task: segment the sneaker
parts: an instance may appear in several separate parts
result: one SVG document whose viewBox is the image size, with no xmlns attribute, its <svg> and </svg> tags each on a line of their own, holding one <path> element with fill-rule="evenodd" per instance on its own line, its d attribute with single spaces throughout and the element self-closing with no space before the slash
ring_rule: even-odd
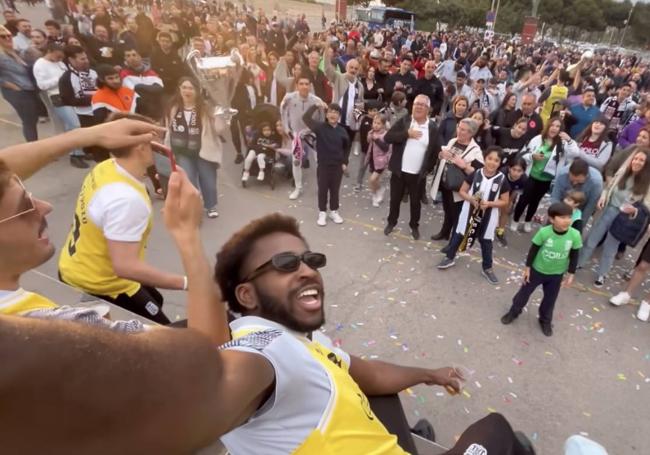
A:
<svg viewBox="0 0 650 455">
<path fill-rule="evenodd" d="M 513 322 L 518 316 L 509 310 L 504 316 L 502 316 L 500 320 L 502 324 L 507 325 Z"/>
<path fill-rule="evenodd" d="M 295 200 L 297 199 L 301 196 L 302 192 L 302 189 L 300 188 L 295 188 L 289 196 L 290 201 L 291 200 Z"/>
<path fill-rule="evenodd" d="M 242 176 L 242 181 L 244 182 L 248 181 L 250 175 L 249 171 L 243 171 Z"/>
<path fill-rule="evenodd" d="M 411 227 L 411 232 L 413 239 L 417 241 L 420 237 L 420 235 L 418 227 L 413 227 L 412 229 Z"/>
<path fill-rule="evenodd" d="M 372 206 L 374 207 L 378 207 L 380 206 L 377 194 L 375 193 L 373 193 L 372 196 Z"/>
<path fill-rule="evenodd" d="M 483 277 L 485 277 L 488 282 L 493 285 L 495 285 L 499 283 L 498 279 L 495 274 L 494 275 L 493 269 L 483 269 L 481 273 Z"/>
<path fill-rule="evenodd" d="M 630 294 L 629 293 L 625 291 L 621 291 L 616 295 L 612 297 L 609 299 L 609 303 L 615 306 L 619 306 L 628 304 L 630 302 L 631 298 Z"/>
<path fill-rule="evenodd" d="M 506 247 L 508 243 L 505 237 L 505 229 L 503 228 L 497 228 L 496 231 L 496 238 L 500 245 L 504 247 Z"/>
<path fill-rule="evenodd" d="M 376 194 L 377 194 L 377 201 L 380 205 L 383 202 L 386 189 L 386 187 L 383 187 L 383 186 L 379 188 Z"/>
<path fill-rule="evenodd" d="M 548 337 L 552 336 L 553 334 L 552 324 L 548 323 L 544 323 L 540 321 L 539 323 L 540 325 L 541 330 L 544 335 Z"/>
<path fill-rule="evenodd" d="M 387 224 L 384 229 L 384 235 L 388 235 L 394 230 L 395 226 L 396 225 L 391 224 Z"/>
<path fill-rule="evenodd" d="M 637 313 L 637 318 L 642 321 L 647 323 L 650 318 L 650 303 L 649 303 L 642 299 L 639 309 Z"/>
<path fill-rule="evenodd" d="M 74 155 L 70 155 L 70 163 L 72 167 L 83 169 L 89 168 L 89 165 L 84 161 L 83 157 Z"/>
<path fill-rule="evenodd" d="M 242 154 L 236 154 L 236 156 L 234 162 L 235 164 L 239 164 L 243 162 L 244 160 L 244 158 Z"/>
<path fill-rule="evenodd" d="M 454 259 L 450 259 L 446 257 L 437 265 L 438 270 L 439 269 L 446 269 L 454 266 L 455 265 L 455 261 Z"/>
<path fill-rule="evenodd" d="M 532 231 L 532 226 L 531 222 L 525 222 L 523 226 L 523 231 L 526 233 L 531 233 Z"/>
<path fill-rule="evenodd" d="M 257 179 L 259 181 L 263 181 L 265 177 L 265 172 L 261 170 L 258 172 Z"/>
<path fill-rule="evenodd" d="M 353 191 L 356 192 L 361 192 L 363 187 L 362 184 L 357 184 L 353 186 Z"/>
<path fill-rule="evenodd" d="M 518 232 L 519 230 L 519 222 L 512 220 L 509 227 L 512 232 Z"/>
<path fill-rule="evenodd" d="M 320 211 L 318 217 L 317 221 L 317 225 L 322 226 L 326 226 L 327 222 L 327 213 L 323 211 Z"/>
<path fill-rule="evenodd" d="M 333 210 L 328 213 L 329 218 L 335 223 L 338 224 L 340 224 L 344 222 L 343 218 L 340 215 L 337 210 Z"/>
<path fill-rule="evenodd" d="M 217 218 L 219 215 L 218 210 L 217 212 L 216 208 L 212 208 L 212 209 L 207 210 L 207 214 L 208 218 Z"/>
<path fill-rule="evenodd" d="M 598 276 L 596 280 L 594 282 L 594 286 L 598 288 L 602 287 L 604 285 L 605 277 L 605 276 L 600 275 L 602 276 Z"/>
</svg>

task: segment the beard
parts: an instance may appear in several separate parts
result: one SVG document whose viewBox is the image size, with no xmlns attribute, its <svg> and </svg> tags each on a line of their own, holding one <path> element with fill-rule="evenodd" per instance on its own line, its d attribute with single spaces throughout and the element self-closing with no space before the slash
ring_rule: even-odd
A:
<svg viewBox="0 0 650 455">
<path fill-rule="evenodd" d="M 259 316 L 282 325 L 296 332 L 305 333 L 311 332 L 320 328 L 325 323 L 324 310 L 324 292 L 321 288 L 321 308 L 319 321 L 311 322 L 303 322 L 296 318 L 293 313 L 293 306 L 298 294 L 298 290 L 294 290 L 290 292 L 285 302 L 267 294 L 263 291 L 254 283 L 253 283 L 257 296 L 259 300 L 260 312 Z"/>
</svg>

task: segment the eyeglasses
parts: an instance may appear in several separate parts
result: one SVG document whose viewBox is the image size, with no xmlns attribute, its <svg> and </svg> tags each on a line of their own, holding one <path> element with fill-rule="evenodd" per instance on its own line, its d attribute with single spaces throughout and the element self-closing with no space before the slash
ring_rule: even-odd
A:
<svg viewBox="0 0 650 455">
<path fill-rule="evenodd" d="M 325 266 L 327 261 L 325 254 L 308 251 L 302 254 L 297 254 L 289 252 L 285 252 L 274 255 L 270 260 L 264 263 L 251 272 L 241 283 L 250 282 L 272 268 L 281 273 L 288 273 L 295 272 L 300 267 L 300 263 L 303 262 L 312 269 L 316 270 Z"/>
<path fill-rule="evenodd" d="M 18 183 L 22 189 L 24 196 L 21 202 L 21 206 L 28 206 L 27 208 L 23 208 L 17 213 L 13 215 L 6 218 L 0 220 L 0 224 L 11 220 L 31 212 L 36 211 L 36 206 L 33 199 L 32 193 L 28 192 L 25 187 L 21 180 L 17 177 L 14 178 Z"/>
</svg>

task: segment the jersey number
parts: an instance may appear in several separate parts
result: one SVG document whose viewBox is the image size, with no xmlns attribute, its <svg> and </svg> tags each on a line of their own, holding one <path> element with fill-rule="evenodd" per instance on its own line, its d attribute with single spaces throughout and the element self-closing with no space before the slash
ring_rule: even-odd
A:
<svg viewBox="0 0 650 455">
<path fill-rule="evenodd" d="M 76 244 L 80 236 L 80 221 L 76 213 L 74 216 L 72 236 L 68 245 L 68 250 L 69 256 L 73 256 L 76 252 Z"/>
</svg>

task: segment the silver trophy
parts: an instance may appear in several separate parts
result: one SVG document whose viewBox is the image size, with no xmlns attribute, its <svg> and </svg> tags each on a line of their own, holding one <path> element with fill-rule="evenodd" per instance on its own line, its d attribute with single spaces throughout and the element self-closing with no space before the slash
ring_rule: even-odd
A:
<svg viewBox="0 0 650 455">
<path fill-rule="evenodd" d="M 233 116 L 237 114 L 238 110 L 231 108 L 231 103 L 242 69 L 243 60 L 237 49 L 232 49 L 230 56 L 214 57 L 201 57 L 199 50 L 193 50 L 187 55 L 186 59 L 191 70 L 201 86 L 207 93 L 212 102 L 216 105 L 214 115 L 223 117 L 224 121 L 229 125 Z"/>
</svg>

